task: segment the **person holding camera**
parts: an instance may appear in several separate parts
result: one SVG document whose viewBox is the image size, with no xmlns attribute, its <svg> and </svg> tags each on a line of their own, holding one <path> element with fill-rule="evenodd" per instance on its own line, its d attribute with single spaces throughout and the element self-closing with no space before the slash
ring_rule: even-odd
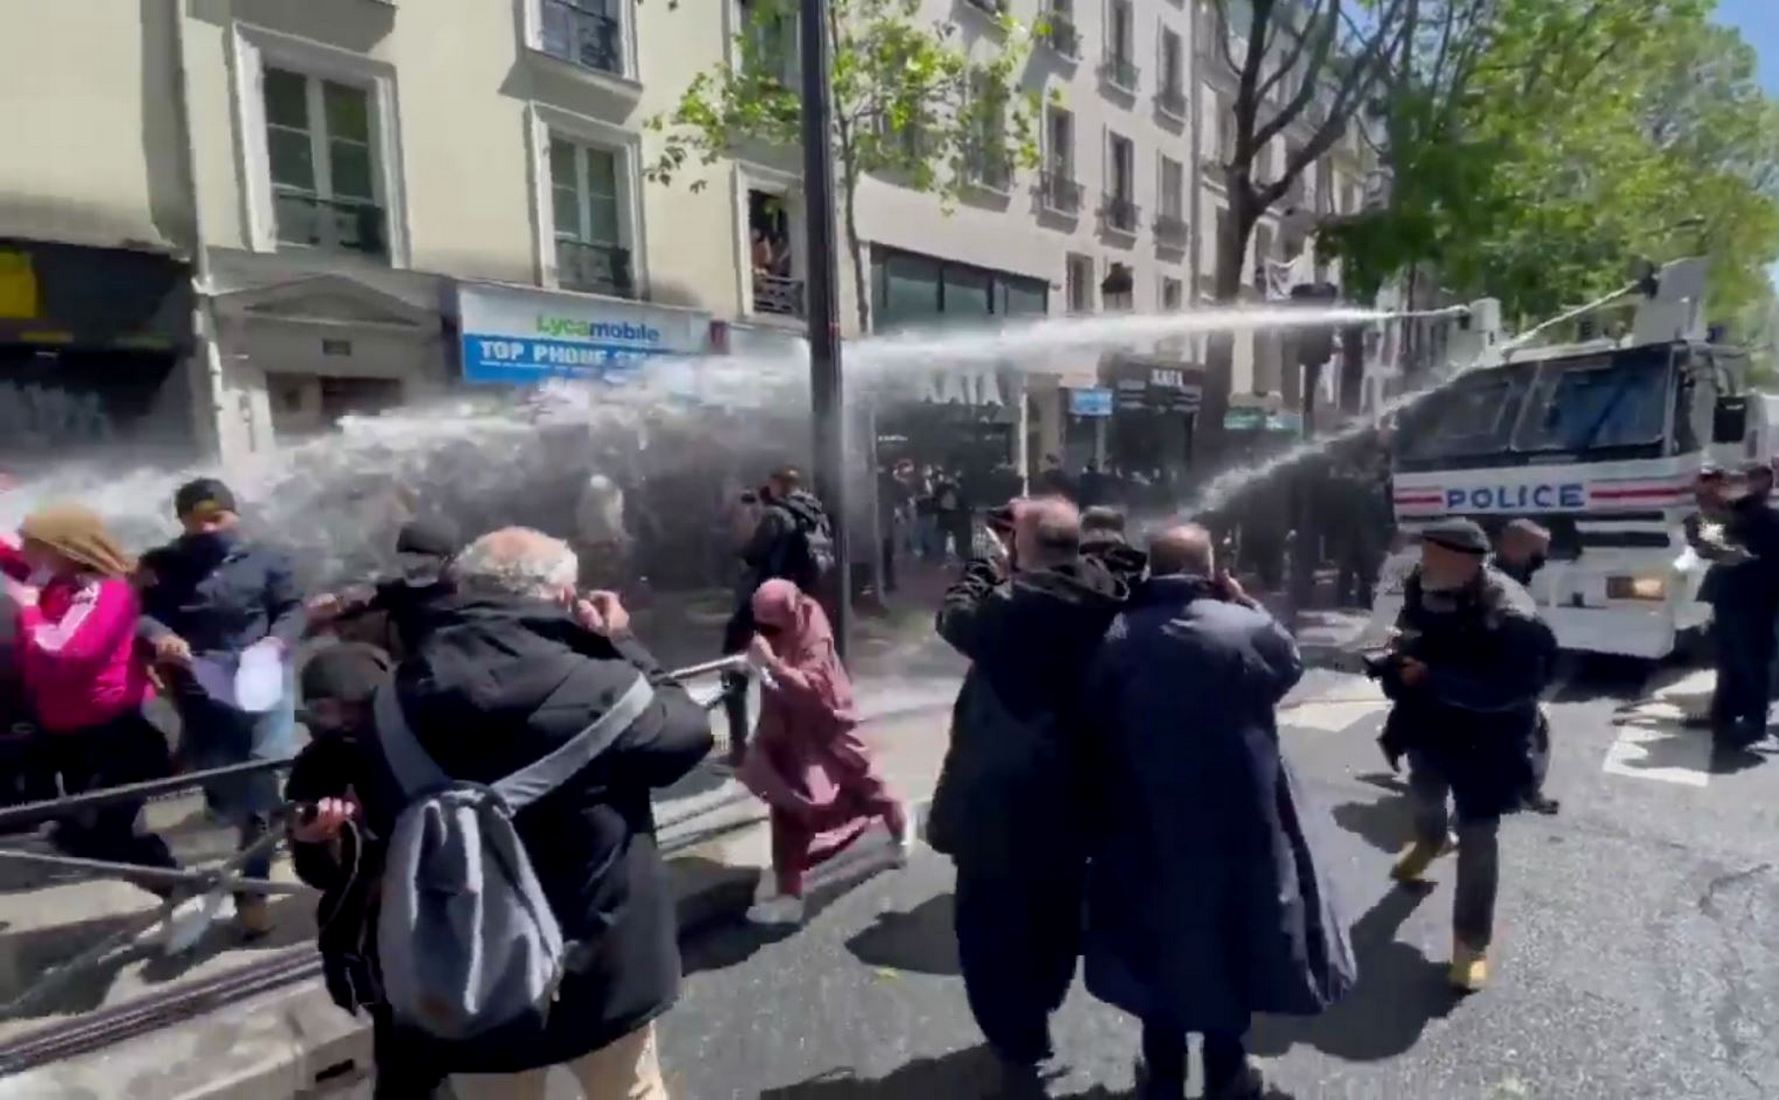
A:
<svg viewBox="0 0 1779 1100">
<path fill-rule="evenodd" d="M 1005 1093 L 1031 1096 L 1041 1088 L 1041 1066 L 1052 1054 L 1048 1017 L 1061 1004 L 1072 981 L 1079 947 L 1087 836 L 1083 769 L 1086 716 L 1081 686 L 1090 660 L 1129 588 L 1097 559 L 1081 555 L 1081 515 L 1071 503 L 1055 498 L 1016 501 L 989 517 L 994 553 L 972 559 L 946 595 L 935 625 L 941 637 L 972 662 L 954 708 L 950 740 L 931 808 L 927 840 L 956 866 L 955 923 L 961 969 L 972 1014 L 1003 1065 Z"/>
<path fill-rule="evenodd" d="M 1421 533 L 1421 561 L 1405 581 L 1404 602 L 1391 648 L 1368 665 L 1394 704 L 1379 741 L 1393 769 L 1407 756 L 1415 836 L 1393 866 L 1392 877 L 1404 884 L 1420 883 L 1433 861 L 1449 849 L 1447 796 L 1456 806 L 1458 858 L 1453 920 L 1454 944 L 1448 979 L 1459 992 L 1475 992 L 1485 986 L 1498 883 L 1498 829 L 1500 817 L 1522 807 L 1526 791 L 1535 789 L 1533 749 L 1540 716 L 1539 699 L 1553 672 L 1558 645 L 1525 589 L 1486 561 L 1491 548 L 1485 531 L 1470 519 L 1455 519 L 1432 524 Z"/>
</svg>

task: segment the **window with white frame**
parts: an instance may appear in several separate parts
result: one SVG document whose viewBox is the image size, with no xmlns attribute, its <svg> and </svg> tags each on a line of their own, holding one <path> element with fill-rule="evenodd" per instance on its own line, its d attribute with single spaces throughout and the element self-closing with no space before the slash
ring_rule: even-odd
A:
<svg viewBox="0 0 1779 1100">
<path fill-rule="evenodd" d="M 635 279 L 624 225 L 622 175 L 626 162 L 625 152 L 550 135 L 549 164 L 557 279 L 562 288 L 627 297 L 635 295 Z"/>
<path fill-rule="evenodd" d="M 1180 222 L 1184 217 L 1185 176 L 1183 163 L 1163 154 L 1160 158 L 1160 215 Z"/>
<path fill-rule="evenodd" d="M 794 88 L 799 84 L 800 66 L 799 34 L 795 5 L 785 0 L 736 0 L 740 33 L 751 57 L 737 57 L 737 64 L 751 62 L 761 75 L 765 75 L 787 87 Z"/>
<path fill-rule="evenodd" d="M 1163 312 L 1177 312 L 1184 307 L 1183 283 L 1180 279 L 1164 276 L 1160 282 L 1160 307 Z"/>
<path fill-rule="evenodd" d="M 1108 227 L 1121 233 L 1130 234 L 1136 232 L 1138 216 L 1134 192 L 1135 181 L 1134 144 L 1130 139 L 1115 133 L 1107 132 L 1107 190 L 1102 208 L 1105 222 Z"/>
<path fill-rule="evenodd" d="M 1066 302 L 1068 311 L 1072 313 L 1087 313 L 1093 311 L 1094 303 L 1095 264 L 1092 257 L 1070 253 L 1066 262 Z"/>
<path fill-rule="evenodd" d="M 1127 91 L 1135 91 L 1139 77 L 1134 55 L 1134 19 L 1130 0 L 1107 0 L 1107 12 L 1104 72 L 1106 79 L 1114 85 Z"/>
<path fill-rule="evenodd" d="M 371 92 L 368 88 L 269 65 L 260 74 L 276 240 L 282 244 L 358 252 L 388 258 L 386 212 L 380 198 L 378 157 Z"/>
<path fill-rule="evenodd" d="M 1075 119 L 1071 111 L 1052 104 L 1046 111 L 1044 162 L 1042 197 L 1052 211 L 1073 214 L 1079 210 L 1081 195 L 1075 171 Z"/>
<path fill-rule="evenodd" d="M 1183 43 L 1180 35 L 1174 30 L 1164 26 L 1160 38 L 1160 65 L 1157 100 L 1162 109 L 1177 118 L 1185 118 Z"/>
<path fill-rule="evenodd" d="M 633 76 L 627 63 L 626 38 L 620 0 L 533 0 L 538 5 L 539 31 L 538 48 L 544 53 L 588 70 L 619 76 Z"/>
</svg>

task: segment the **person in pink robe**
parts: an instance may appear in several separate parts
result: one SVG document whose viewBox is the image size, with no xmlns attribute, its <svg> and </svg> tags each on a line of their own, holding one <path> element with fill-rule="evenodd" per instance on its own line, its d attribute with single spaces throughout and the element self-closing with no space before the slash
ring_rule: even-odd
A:
<svg viewBox="0 0 1779 1100">
<path fill-rule="evenodd" d="M 778 895 L 751 911 L 749 919 L 768 924 L 800 922 L 806 874 L 850 845 L 880 818 L 894 837 L 903 858 L 912 842 L 911 820 L 904 806 L 893 796 L 876 769 L 871 750 L 857 734 L 852 685 L 838 657 L 828 620 L 819 603 L 788 580 L 774 579 L 762 584 L 750 601 L 757 629 L 748 652 L 762 679 L 761 716 L 738 775 L 744 784 L 770 806 L 773 863 Z"/>
</svg>

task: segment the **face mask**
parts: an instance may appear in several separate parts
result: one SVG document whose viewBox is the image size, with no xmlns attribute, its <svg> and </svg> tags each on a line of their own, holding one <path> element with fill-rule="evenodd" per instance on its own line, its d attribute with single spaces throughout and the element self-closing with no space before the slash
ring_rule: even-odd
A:
<svg viewBox="0 0 1779 1100">
<path fill-rule="evenodd" d="M 1525 567 L 1528 573 L 1535 573 L 1545 565 L 1548 557 L 1542 553 L 1535 553 L 1527 559 Z"/>
</svg>

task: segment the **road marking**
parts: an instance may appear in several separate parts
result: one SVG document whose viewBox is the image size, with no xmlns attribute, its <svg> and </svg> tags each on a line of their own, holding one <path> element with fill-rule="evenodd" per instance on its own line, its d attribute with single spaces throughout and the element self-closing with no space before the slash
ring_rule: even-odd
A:
<svg viewBox="0 0 1779 1100">
<path fill-rule="evenodd" d="M 1606 754 L 1602 767 L 1604 773 L 1702 788 L 1710 783 L 1713 746 L 1709 731 L 1687 727 L 1687 719 L 1703 713 L 1716 680 L 1711 670 L 1695 670 L 1653 691 L 1649 697 L 1621 710 L 1615 718 L 1621 732 Z"/>
</svg>

